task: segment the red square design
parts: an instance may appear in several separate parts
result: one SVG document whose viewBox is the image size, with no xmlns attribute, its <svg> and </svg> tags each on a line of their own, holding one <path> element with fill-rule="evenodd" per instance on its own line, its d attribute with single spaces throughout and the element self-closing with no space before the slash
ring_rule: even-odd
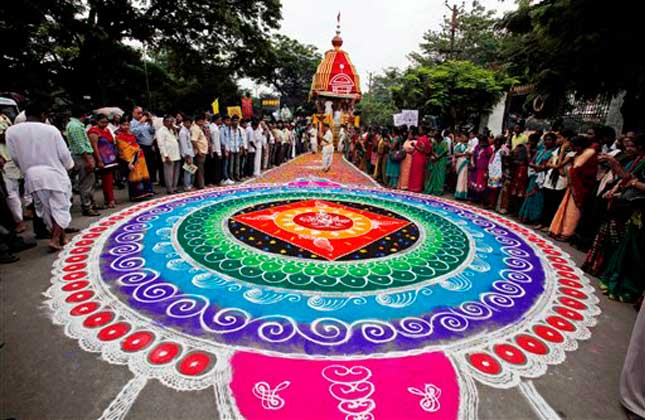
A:
<svg viewBox="0 0 645 420">
<path fill-rule="evenodd" d="M 307 250 L 314 254 L 332 261 L 356 251 L 410 224 L 407 220 L 398 219 L 368 211 L 322 200 L 304 200 L 297 202 L 268 208 L 234 216 L 233 220 L 244 224 L 266 234 Z"/>
</svg>

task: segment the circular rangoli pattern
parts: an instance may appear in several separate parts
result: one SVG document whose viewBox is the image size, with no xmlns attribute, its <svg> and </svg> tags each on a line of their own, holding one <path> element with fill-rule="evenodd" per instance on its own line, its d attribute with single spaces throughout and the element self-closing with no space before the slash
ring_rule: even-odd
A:
<svg viewBox="0 0 645 420">
<path fill-rule="evenodd" d="M 101 351 L 108 360 L 126 363 L 175 387 L 203 387 L 216 368 L 218 357 L 236 352 L 270 358 L 344 360 L 441 355 L 440 362 L 457 368 L 459 373 L 499 387 L 517 384 L 522 376 L 539 376 L 549 363 L 562 362 L 565 350 L 575 349 L 578 339 L 587 338 L 597 310 L 591 286 L 569 258 L 551 243 L 503 217 L 454 202 L 423 195 L 322 183 L 314 185 L 255 185 L 190 193 L 143 203 L 106 218 L 81 234 L 56 262 L 54 284 L 48 293 L 58 322 L 66 324 L 70 335 L 80 338 L 85 348 Z M 412 395 L 436 394 L 436 387 L 418 385 Z M 260 392 L 268 389 L 260 380 Z"/>
</svg>

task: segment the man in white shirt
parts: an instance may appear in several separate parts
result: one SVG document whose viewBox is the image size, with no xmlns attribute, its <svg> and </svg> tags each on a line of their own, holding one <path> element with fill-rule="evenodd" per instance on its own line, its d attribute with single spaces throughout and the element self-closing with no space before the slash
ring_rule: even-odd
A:
<svg viewBox="0 0 645 420">
<path fill-rule="evenodd" d="M 179 133 L 180 152 L 185 164 L 188 165 L 192 165 L 195 154 L 192 143 L 191 134 L 190 129 L 192 125 L 192 119 L 186 115 L 182 120 L 183 125 Z M 191 191 L 193 188 L 193 184 L 194 174 L 192 174 L 188 171 L 184 170 L 184 178 L 183 182 L 184 186 L 184 191 Z"/>
<path fill-rule="evenodd" d="M 245 130 L 247 150 L 245 173 L 245 177 L 250 177 L 254 175 L 255 157 L 256 153 L 258 153 L 257 145 L 255 145 L 255 131 L 257 127 L 252 126 L 254 121 L 248 120 Z"/>
<path fill-rule="evenodd" d="M 272 132 L 275 139 L 275 143 L 274 148 L 275 149 L 274 156 L 272 156 L 274 165 L 277 166 L 281 165 L 283 160 L 282 147 L 284 141 L 283 136 L 284 138 L 283 126 L 281 121 L 278 121 L 276 125 L 273 126 Z"/>
<path fill-rule="evenodd" d="M 264 131 L 263 132 L 265 139 L 263 149 L 262 168 L 266 170 L 270 168 L 270 161 L 271 151 L 274 143 L 274 139 L 272 134 L 266 122 L 262 121 L 260 124 L 260 128 Z"/>
<path fill-rule="evenodd" d="M 207 156 L 206 171 L 208 179 L 206 183 L 210 184 L 217 185 L 221 182 L 222 176 L 222 153 L 221 134 L 222 120 L 221 116 L 219 114 L 212 116 L 209 126 L 210 136 L 209 155 Z"/>
<path fill-rule="evenodd" d="M 157 132 L 157 142 L 163 164 L 163 171 L 165 186 L 168 194 L 176 193 L 180 170 L 181 170 L 181 159 L 179 143 L 175 132 L 174 119 L 171 115 L 166 115 L 163 120 L 163 126 Z"/>
<path fill-rule="evenodd" d="M 246 130 L 249 125 L 245 119 L 240 119 L 239 124 L 242 134 L 240 147 L 239 154 L 239 180 L 246 178 L 247 165 L 248 141 L 249 141 Z"/>
<path fill-rule="evenodd" d="M 257 120 L 253 120 L 252 124 L 253 134 L 253 144 L 255 151 L 253 163 L 253 171 L 252 176 L 257 177 L 261 175 L 261 171 L 263 150 L 266 143 L 266 137 L 263 128 L 259 124 Z"/>
<path fill-rule="evenodd" d="M 231 178 L 231 149 L 230 132 L 231 118 L 226 114 L 223 119 L 223 124 L 220 128 L 220 140 L 222 151 L 222 185 L 231 185 L 234 183 Z"/>
<path fill-rule="evenodd" d="M 67 242 L 65 235 L 65 230 L 71 222 L 71 209 L 72 187 L 67 171 L 74 167 L 74 161 L 60 132 L 54 126 L 44 124 L 47 114 L 45 107 L 40 103 L 32 103 L 25 108 L 26 122 L 7 128 L 6 133 L 6 141 L 11 157 L 24 174 L 26 192 L 32 195 L 37 215 L 43 219 L 52 233 L 49 248 L 53 251 L 59 251 Z"/>
<path fill-rule="evenodd" d="M 325 172 L 329 171 L 332 163 L 333 157 L 334 148 L 333 141 L 333 135 L 331 131 L 330 127 L 328 123 L 324 123 L 321 137 L 322 151 L 322 170 Z"/>
<path fill-rule="evenodd" d="M 231 125 L 228 129 L 230 134 L 229 133 L 230 166 L 229 170 L 231 179 L 235 181 L 241 181 L 240 160 L 240 152 L 243 146 L 243 140 L 244 134 L 239 124 L 239 118 L 237 115 L 233 115 L 231 119 Z"/>
</svg>

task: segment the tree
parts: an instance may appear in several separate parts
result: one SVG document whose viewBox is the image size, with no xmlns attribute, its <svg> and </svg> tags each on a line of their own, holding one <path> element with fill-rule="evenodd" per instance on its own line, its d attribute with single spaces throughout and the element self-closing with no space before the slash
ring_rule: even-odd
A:
<svg viewBox="0 0 645 420">
<path fill-rule="evenodd" d="M 373 78 L 370 91 L 364 94 L 361 102 L 358 104 L 357 109 L 361 116 L 361 120 L 367 124 L 384 126 L 393 124 L 392 115 L 398 112 L 392 93 L 392 89 L 400 82 L 401 72 L 396 68 L 389 68 L 384 71 L 382 75 L 377 75 Z"/>
<path fill-rule="evenodd" d="M 449 61 L 437 65 L 412 67 L 405 71 L 398 85 L 392 88 L 392 92 L 395 103 L 399 108 L 418 109 L 421 114 L 440 116 L 446 125 L 453 126 L 479 120 L 473 117 L 489 111 L 502 95 L 515 81 L 502 73 L 486 69 L 467 61 Z"/>
<path fill-rule="evenodd" d="M 637 94 L 645 94 L 645 61 L 634 42 L 643 38 L 641 31 L 642 12 L 638 2 L 621 1 L 610 4 L 593 0 L 545 0 L 534 5 L 525 2 L 521 4 L 518 10 L 505 16 L 499 26 L 512 34 L 513 41 L 505 46 L 504 57 L 512 73 L 521 76 L 527 81 L 535 84 L 538 91 L 562 97 L 569 92 L 588 98 L 601 94 L 613 95 L 622 90 Z"/>
<path fill-rule="evenodd" d="M 130 106 L 134 103 L 149 103 L 153 109 L 177 102 L 190 106 L 190 111 L 207 109 L 213 98 L 221 95 L 220 89 L 224 89 L 226 95 L 238 94 L 234 81 L 236 77 L 254 74 L 256 68 L 263 68 L 260 62 L 272 56 L 269 31 L 278 27 L 282 9 L 278 0 L 248 0 L 241 2 L 182 0 L 152 0 L 144 2 L 133 0 L 18 0 L 14 2 L 2 2 L 0 9 L 0 35 L 4 41 L 0 55 L 2 89 L 19 91 L 30 95 L 60 91 L 75 103 L 89 96 L 93 105 L 117 105 Z M 150 95 L 146 91 L 146 85 L 150 86 Z"/>
<path fill-rule="evenodd" d="M 293 39 L 283 35 L 278 34 L 272 37 L 270 55 L 264 62 L 267 68 L 259 74 L 261 80 L 274 87 L 281 96 L 281 105 L 285 105 L 294 110 L 298 107 L 307 105 L 310 86 L 318 64 L 323 58 L 314 45 L 305 45 Z M 313 112 L 313 105 L 309 105 L 309 113 Z"/>
<path fill-rule="evenodd" d="M 469 11 L 463 5 L 458 8 L 453 49 L 451 43 L 451 16 L 444 16 L 444 20 L 439 30 L 429 30 L 423 36 L 423 41 L 420 45 L 421 53 L 413 53 L 409 56 L 417 63 L 427 65 L 433 63 L 441 63 L 449 60 L 470 61 L 480 66 L 494 66 L 500 64 L 500 53 L 504 36 L 503 32 L 495 25 L 498 21 L 495 17 L 495 10 L 488 10 L 476 0 L 474 0 Z"/>
</svg>

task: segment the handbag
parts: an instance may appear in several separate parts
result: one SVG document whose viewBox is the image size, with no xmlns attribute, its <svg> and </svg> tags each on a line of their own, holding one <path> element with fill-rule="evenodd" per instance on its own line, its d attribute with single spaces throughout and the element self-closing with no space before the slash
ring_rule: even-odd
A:
<svg viewBox="0 0 645 420">
<path fill-rule="evenodd" d="M 394 162 L 401 162 L 405 157 L 406 153 L 403 149 L 399 149 L 391 152 L 390 156 L 390 160 Z"/>
</svg>

